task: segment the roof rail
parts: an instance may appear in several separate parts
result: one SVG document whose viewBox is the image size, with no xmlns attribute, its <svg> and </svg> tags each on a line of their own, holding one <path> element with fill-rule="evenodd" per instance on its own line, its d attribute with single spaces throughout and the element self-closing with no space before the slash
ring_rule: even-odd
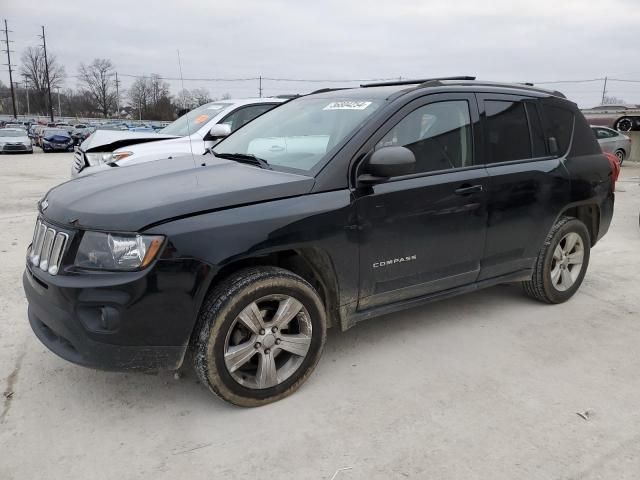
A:
<svg viewBox="0 0 640 480">
<path fill-rule="evenodd" d="M 528 83 L 514 83 L 502 82 L 480 81 L 468 81 L 465 79 L 453 79 L 456 80 L 461 80 L 461 85 L 470 84 L 477 86 L 484 86 L 508 88 L 515 88 L 549 94 L 561 98 L 567 98 L 562 92 L 555 90 L 550 90 L 535 86 L 534 84 Z M 439 81 L 441 80 L 450 80 L 448 79 L 433 79 L 420 84 L 416 88 L 432 87 L 445 85 Z"/>
<path fill-rule="evenodd" d="M 345 87 L 338 87 L 334 88 L 324 88 L 313 91 L 306 95 L 308 95 L 320 93 L 324 93 L 334 91 L 343 90 L 348 88 Z"/>
<path fill-rule="evenodd" d="M 392 81 L 379 82 L 363 84 L 359 86 L 365 88 L 370 87 L 392 86 L 401 85 L 408 85 L 421 84 L 432 81 L 449 80 L 459 80 L 472 81 L 476 79 L 476 77 L 470 76 L 454 76 L 450 77 L 442 77 L 422 79 L 415 79 Z"/>
</svg>

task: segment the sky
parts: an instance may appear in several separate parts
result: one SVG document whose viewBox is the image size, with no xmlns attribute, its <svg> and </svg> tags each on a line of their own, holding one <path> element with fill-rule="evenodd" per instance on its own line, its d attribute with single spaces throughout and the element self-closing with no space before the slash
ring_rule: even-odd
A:
<svg viewBox="0 0 640 480">
<path fill-rule="evenodd" d="M 66 87 L 75 87 L 78 66 L 101 57 L 113 61 L 124 89 L 139 75 L 155 73 L 168 78 L 180 78 L 178 53 L 179 49 L 185 88 L 206 88 L 214 98 L 229 92 L 233 97 L 258 97 L 258 77 L 285 79 L 319 80 L 315 82 L 263 80 L 263 96 L 307 92 L 326 87 L 359 85 L 358 80 L 396 78 L 424 78 L 454 75 L 472 75 L 484 80 L 542 82 L 597 80 L 580 83 L 541 84 L 546 88 L 557 89 L 584 108 L 600 104 L 604 77 L 639 81 L 638 83 L 609 80 L 606 94 L 640 104 L 640 71 L 636 31 L 640 21 L 640 0 L 399 0 L 380 2 L 372 0 L 234 0 L 230 1 L 104 0 L 0 0 L 0 17 L 8 20 L 13 53 L 12 63 L 19 68 L 21 50 L 39 43 L 40 26 L 45 25 L 48 49 L 66 67 Z M 0 65 L 0 79 L 8 85 L 8 71 Z M 180 80 L 171 80 L 173 94 L 181 88 Z"/>
</svg>

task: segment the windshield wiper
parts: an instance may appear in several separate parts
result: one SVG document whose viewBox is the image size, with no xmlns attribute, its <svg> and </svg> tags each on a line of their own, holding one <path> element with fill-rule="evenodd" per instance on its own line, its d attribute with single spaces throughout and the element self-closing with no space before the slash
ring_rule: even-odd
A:
<svg viewBox="0 0 640 480">
<path fill-rule="evenodd" d="M 258 166 L 265 169 L 271 169 L 271 167 L 267 161 L 263 159 L 251 154 L 235 153 L 217 153 L 212 150 L 212 152 L 216 157 L 220 158 L 227 159 L 239 162 Z"/>
</svg>

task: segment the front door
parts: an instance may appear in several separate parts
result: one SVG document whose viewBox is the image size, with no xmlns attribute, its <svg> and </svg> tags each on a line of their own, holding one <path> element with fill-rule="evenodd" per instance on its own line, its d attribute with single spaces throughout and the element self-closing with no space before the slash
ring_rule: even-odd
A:
<svg viewBox="0 0 640 480">
<path fill-rule="evenodd" d="M 354 191 L 358 218 L 360 250 L 360 310 L 417 297 L 473 283 L 478 276 L 484 243 L 487 215 L 485 196 L 487 177 L 486 169 L 474 161 L 476 127 L 479 118 L 475 96 L 464 94 L 440 94 L 423 97 L 408 104 L 389 120 L 364 149 L 404 146 L 412 150 L 416 158 L 416 173 L 366 188 L 358 188 Z"/>
</svg>

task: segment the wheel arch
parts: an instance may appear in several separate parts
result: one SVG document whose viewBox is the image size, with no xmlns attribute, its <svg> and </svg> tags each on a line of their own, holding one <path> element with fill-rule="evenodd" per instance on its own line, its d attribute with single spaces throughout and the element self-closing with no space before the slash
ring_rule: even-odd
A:
<svg viewBox="0 0 640 480">
<path fill-rule="evenodd" d="M 599 205 L 595 203 L 587 203 L 585 204 L 581 204 L 569 206 L 563 210 L 554 223 L 555 224 L 560 217 L 567 216 L 573 217 L 583 222 L 588 229 L 592 248 L 598 240 L 598 236 L 600 223 L 600 218 L 601 214 Z"/>
<path fill-rule="evenodd" d="M 215 286 L 234 273 L 244 268 L 260 266 L 273 266 L 283 268 L 297 274 L 311 284 L 318 292 L 324 305 L 327 317 L 327 328 L 339 324 L 340 306 L 338 280 L 337 275 L 329 254 L 321 249 L 313 248 L 291 248 L 235 259 L 226 263 L 210 278 L 203 300 Z"/>
</svg>

